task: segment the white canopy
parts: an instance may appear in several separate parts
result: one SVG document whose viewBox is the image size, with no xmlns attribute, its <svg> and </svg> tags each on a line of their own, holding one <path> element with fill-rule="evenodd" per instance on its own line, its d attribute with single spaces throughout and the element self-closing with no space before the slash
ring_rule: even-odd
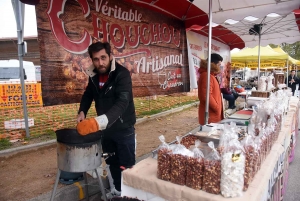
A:
<svg viewBox="0 0 300 201">
<path fill-rule="evenodd" d="M 217 0 L 212 2 L 212 21 L 215 23 L 214 26 L 220 25 L 230 30 L 241 38 L 244 42 L 246 47 L 254 47 L 258 45 L 258 35 L 250 35 L 248 30 L 256 24 L 262 24 L 261 39 L 260 46 L 265 46 L 269 44 L 294 43 L 300 40 L 300 32 L 299 27 L 300 19 L 300 10 L 295 11 L 300 8 L 300 0 Z M 193 3 L 198 7 L 207 13 L 208 13 L 208 5 L 209 1 L 195 0 Z M 232 41 L 229 45 L 236 46 L 236 42 Z"/>
<path fill-rule="evenodd" d="M 300 7 L 300 0 L 214 0 L 212 3 L 213 21 L 214 23 L 221 24 L 225 22 L 226 20 L 231 19 L 238 21 L 242 20 L 246 17 L 251 16 L 258 18 L 262 18 L 270 13 L 276 13 L 280 15 L 285 15 L 290 13 L 294 10 Z M 208 14 L 209 5 L 209 1 L 205 0 L 194 0 L 193 4 Z"/>
</svg>

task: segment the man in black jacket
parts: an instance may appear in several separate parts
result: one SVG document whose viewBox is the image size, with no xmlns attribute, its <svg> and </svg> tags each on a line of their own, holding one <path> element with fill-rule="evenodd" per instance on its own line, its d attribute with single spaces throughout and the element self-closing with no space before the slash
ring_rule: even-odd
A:
<svg viewBox="0 0 300 201">
<path fill-rule="evenodd" d="M 288 77 L 288 87 L 289 87 L 292 89 L 293 97 L 296 89 L 296 85 L 299 83 L 299 79 L 295 74 L 295 70 L 292 70 L 290 75 Z"/>
<path fill-rule="evenodd" d="M 136 121 L 135 110 L 132 91 L 132 82 L 130 73 L 127 69 L 116 62 L 111 53 L 111 48 L 109 43 L 104 43 L 98 42 L 89 46 L 88 51 L 93 63 L 86 71 L 89 76 L 89 83 L 82 97 L 77 119 L 78 124 L 77 127 L 78 132 L 82 135 L 86 135 L 101 130 L 103 134 L 102 139 L 102 146 L 103 152 L 111 153 L 115 152 L 115 155 L 107 159 L 106 163 L 110 165 L 110 169 L 114 182 L 115 187 L 117 191 L 121 191 L 121 170 L 132 167 L 135 163 L 135 130 L 134 125 Z M 98 117 L 86 119 L 85 118 L 93 100 L 95 101 L 95 106 Z"/>
</svg>

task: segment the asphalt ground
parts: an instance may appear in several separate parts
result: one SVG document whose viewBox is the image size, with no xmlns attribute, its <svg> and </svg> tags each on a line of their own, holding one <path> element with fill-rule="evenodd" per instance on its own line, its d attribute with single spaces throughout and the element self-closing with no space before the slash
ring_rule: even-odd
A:
<svg viewBox="0 0 300 201">
<path fill-rule="evenodd" d="M 286 192 L 284 196 L 284 201 L 300 201 L 300 138 L 299 140 L 300 135 L 298 135 L 297 138 L 296 143 L 294 160 L 289 164 L 289 168 L 288 175 L 289 175 L 288 179 L 288 183 Z"/>
</svg>

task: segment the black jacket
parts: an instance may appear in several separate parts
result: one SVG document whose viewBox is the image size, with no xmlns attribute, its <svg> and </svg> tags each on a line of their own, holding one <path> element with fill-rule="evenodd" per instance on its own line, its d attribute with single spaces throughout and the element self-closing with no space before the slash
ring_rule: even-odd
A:
<svg viewBox="0 0 300 201">
<path fill-rule="evenodd" d="M 290 74 L 288 77 L 288 87 L 293 88 L 297 89 L 296 88 L 296 86 L 299 82 L 299 78 L 295 75 L 294 76 L 292 79 L 292 77 Z M 291 84 L 290 81 L 293 79 L 294 79 L 295 82 Z"/>
<path fill-rule="evenodd" d="M 101 89 L 99 87 L 99 74 L 95 70 L 93 65 L 86 71 L 89 76 L 89 82 L 87 87 L 82 97 L 80 105 L 79 112 L 83 111 L 86 116 L 93 100 L 95 101 L 95 105 L 96 111 L 98 116 L 105 114 L 108 119 L 108 123 L 107 127 L 104 131 L 104 133 L 111 133 L 134 126 L 136 120 L 135 109 L 133 100 L 132 87 L 132 82 L 131 78 L 130 73 L 127 69 L 119 64 L 113 59 L 111 63 L 111 70 L 107 81 Z"/>
</svg>

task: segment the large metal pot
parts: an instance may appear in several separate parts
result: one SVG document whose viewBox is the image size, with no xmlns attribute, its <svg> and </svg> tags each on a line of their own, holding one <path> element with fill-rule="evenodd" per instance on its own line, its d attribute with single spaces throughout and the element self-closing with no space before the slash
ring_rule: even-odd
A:
<svg viewBox="0 0 300 201">
<path fill-rule="evenodd" d="M 61 170 L 69 172 L 84 172 L 88 171 L 93 170 L 100 166 L 102 161 L 101 160 L 101 141 L 99 140 L 100 141 L 90 143 L 78 144 L 68 144 L 57 142 L 57 156 L 58 168 Z"/>
<path fill-rule="evenodd" d="M 64 129 L 56 131 L 57 137 L 57 161 L 59 169 L 68 172 L 84 172 L 96 169 L 100 166 L 102 162 L 101 157 L 102 152 L 101 141 L 101 134 L 98 133 L 98 135 L 91 134 L 92 136 L 86 135 L 88 136 L 82 136 L 77 133 L 76 129 Z"/>
<path fill-rule="evenodd" d="M 102 135 L 102 132 L 100 131 L 83 136 L 78 133 L 76 129 L 72 129 L 66 128 L 65 129 L 61 129 L 56 131 L 56 133 L 57 141 L 62 143 L 73 144 L 78 144 L 94 142 L 100 140 Z"/>
</svg>

